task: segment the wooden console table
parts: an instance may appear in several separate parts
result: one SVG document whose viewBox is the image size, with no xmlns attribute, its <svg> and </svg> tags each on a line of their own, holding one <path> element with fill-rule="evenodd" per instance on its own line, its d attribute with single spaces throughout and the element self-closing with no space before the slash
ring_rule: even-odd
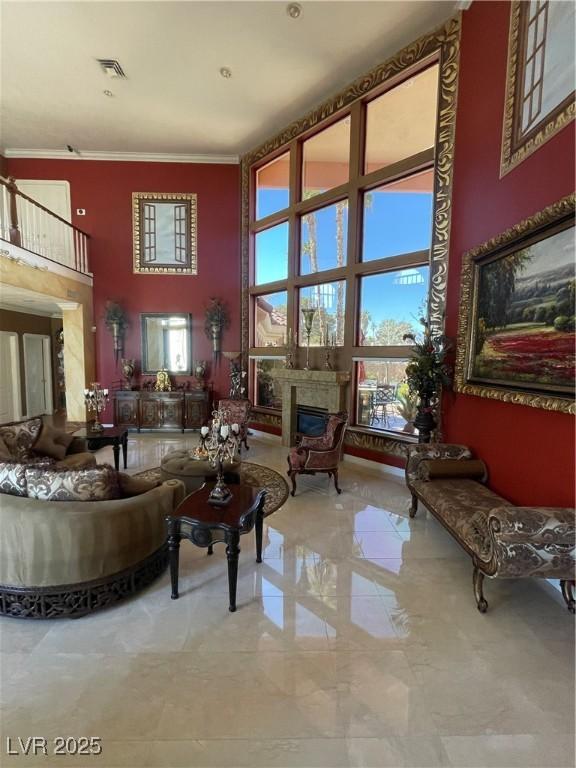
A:
<svg viewBox="0 0 576 768">
<path fill-rule="evenodd" d="M 198 429 L 208 422 L 210 414 L 210 390 L 199 390 L 164 392 L 119 390 L 114 395 L 114 422 L 116 426 L 135 430 L 175 430 Z"/>
</svg>

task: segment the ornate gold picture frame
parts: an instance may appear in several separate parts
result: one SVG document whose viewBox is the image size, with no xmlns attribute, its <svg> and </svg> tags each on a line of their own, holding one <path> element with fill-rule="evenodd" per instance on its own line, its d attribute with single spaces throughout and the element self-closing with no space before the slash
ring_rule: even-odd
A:
<svg viewBox="0 0 576 768">
<path fill-rule="evenodd" d="M 513 0 L 511 7 L 505 104 L 500 173 L 501 178 L 551 138 L 575 118 L 574 83 L 574 21 L 575 7 L 573 3 L 544 0 L 538 3 Z"/>
<path fill-rule="evenodd" d="M 133 228 L 133 272 L 139 274 L 158 274 L 191 275 L 197 274 L 197 194 L 169 193 L 148 193 L 134 192 L 132 196 Z"/>
<path fill-rule="evenodd" d="M 455 377 L 455 390 L 462 393 L 556 411 L 575 413 L 574 394 L 574 247 L 575 195 L 570 195 L 463 256 L 459 324 Z"/>
</svg>

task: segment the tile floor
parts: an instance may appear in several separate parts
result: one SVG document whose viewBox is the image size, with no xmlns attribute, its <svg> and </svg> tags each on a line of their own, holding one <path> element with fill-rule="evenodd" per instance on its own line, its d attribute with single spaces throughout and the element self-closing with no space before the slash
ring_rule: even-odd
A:
<svg viewBox="0 0 576 768">
<path fill-rule="evenodd" d="M 168 573 L 137 597 L 104 612 L 75 621 L 31 622 L 5 619 L 1 623 L 3 725 L 0 759 L 1 766 L 132 766 L 286 768 L 422 766 L 567 768 L 574 765 L 574 623 L 554 584 L 537 581 L 486 582 L 489 613 L 480 615 L 473 600 L 470 561 L 435 520 L 421 510 L 415 520 L 408 519 L 408 495 L 402 479 L 346 460 L 341 475 L 342 495 L 338 497 L 324 476 L 302 478 L 298 495 L 266 520 L 264 563 L 255 565 L 253 538 L 242 538 L 237 614 L 228 613 L 225 556 L 220 545 L 212 558 L 184 541 L 181 552 L 181 599 L 170 601 Z M 34 736 L 100 736 L 103 755 L 80 758 L 7 756 L 6 738 Z M 130 472 L 156 466 L 167 449 L 196 445 L 196 436 L 132 436 L 129 443 Z M 264 435 L 253 437 L 247 459 L 284 471 L 286 450 Z M 99 459 L 111 461 L 111 448 L 100 450 Z"/>
</svg>

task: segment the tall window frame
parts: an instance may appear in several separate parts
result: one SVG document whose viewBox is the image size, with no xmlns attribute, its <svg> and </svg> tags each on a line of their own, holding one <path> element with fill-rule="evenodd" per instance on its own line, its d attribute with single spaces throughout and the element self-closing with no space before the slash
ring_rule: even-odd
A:
<svg viewBox="0 0 576 768">
<path fill-rule="evenodd" d="M 298 296 L 299 288 L 346 279 L 346 324 L 343 345 L 336 350 L 336 368 L 351 370 L 352 388 L 349 409 L 351 416 L 355 411 L 356 395 L 355 386 L 357 361 L 361 359 L 406 359 L 407 346 L 361 346 L 359 342 L 359 285 L 361 276 L 426 265 L 430 265 L 429 318 L 434 329 L 443 329 L 447 259 L 449 243 L 450 207 L 460 24 L 458 16 L 444 26 L 405 49 L 334 99 L 316 110 L 297 124 L 301 130 L 290 129 L 242 158 L 243 206 L 243 352 L 249 360 L 266 356 L 266 349 L 255 347 L 248 324 L 252 303 L 259 294 L 284 290 L 288 293 L 287 314 L 288 334 L 297 330 L 299 317 Z M 366 105 L 384 93 L 436 64 L 439 72 L 436 146 L 396 163 L 365 173 L 364 164 Z M 431 249 L 361 262 L 363 193 L 428 169 L 434 169 L 434 206 Z M 300 275 L 299 264 L 301 228 L 300 219 L 304 214 L 344 201 L 348 201 L 347 262 L 345 266 L 305 275 Z M 346 118 L 350 120 L 349 180 L 306 199 L 302 199 L 302 147 L 305 140 Z M 254 238 L 257 233 L 281 222 L 289 222 L 288 278 L 283 281 L 254 286 Z M 290 173 L 289 206 L 259 220 L 255 217 L 256 171 L 288 151 Z M 442 156 L 442 174 L 438 172 L 434 159 Z M 352 423 L 351 431 L 371 431 Z M 276 348 L 273 353 L 286 353 L 288 348 Z M 442 130 L 438 127 L 442 113 Z M 365 87 L 368 80 L 374 87 Z"/>
</svg>

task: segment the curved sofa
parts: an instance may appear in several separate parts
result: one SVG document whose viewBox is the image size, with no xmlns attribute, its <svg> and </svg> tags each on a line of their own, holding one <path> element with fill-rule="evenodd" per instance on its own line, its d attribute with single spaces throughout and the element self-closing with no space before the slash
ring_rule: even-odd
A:
<svg viewBox="0 0 576 768">
<path fill-rule="evenodd" d="M 167 560 L 165 518 L 172 513 L 185 495 L 184 484 L 177 480 L 170 480 L 140 495 L 109 501 L 79 502 L 51 502 L 4 494 L 0 495 L 0 614 L 13 617 L 38 619 L 78 617 L 112 604 L 144 588 L 166 568 Z"/>
</svg>

